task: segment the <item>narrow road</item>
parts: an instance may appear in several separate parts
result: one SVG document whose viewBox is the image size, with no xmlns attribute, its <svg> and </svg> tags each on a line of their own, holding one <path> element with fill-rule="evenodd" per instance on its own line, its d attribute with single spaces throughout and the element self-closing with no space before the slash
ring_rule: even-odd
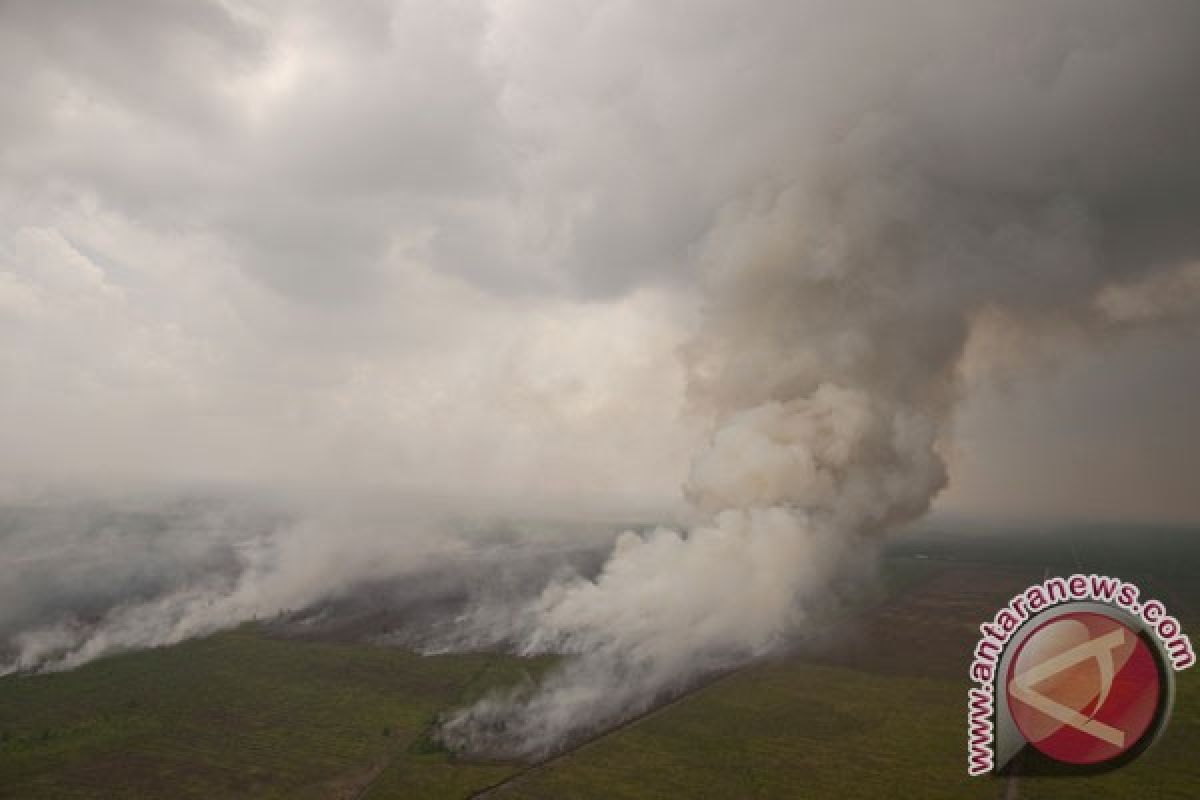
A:
<svg viewBox="0 0 1200 800">
<path fill-rule="evenodd" d="M 767 660 L 770 656 L 765 659 L 757 659 L 737 666 L 716 674 L 710 678 L 690 688 L 668 702 L 628 719 L 614 727 L 606 729 L 553 756 L 534 763 L 506 778 L 468 796 L 468 800 L 493 797 L 508 787 L 515 785 L 583 750 L 602 739 L 669 710 L 694 694 L 709 688 Z M 874 602 L 848 613 L 845 617 L 827 623 L 830 628 L 846 624 L 852 620 L 864 618 L 878 611 L 885 605 L 916 589 L 938 573 L 934 572 L 911 585 L 906 585 L 891 594 L 886 594 Z"/>
<path fill-rule="evenodd" d="M 667 702 L 640 714 L 632 717 L 613 727 L 605 729 L 554 755 L 529 765 L 503 780 L 477 791 L 468 796 L 468 800 L 491 797 L 508 787 L 517 784 L 535 774 L 587 748 L 608 736 L 665 712 L 694 694 L 713 686 L 761 662 L 756 660 L 725 671 L 689 689 Z"/>
</svg>

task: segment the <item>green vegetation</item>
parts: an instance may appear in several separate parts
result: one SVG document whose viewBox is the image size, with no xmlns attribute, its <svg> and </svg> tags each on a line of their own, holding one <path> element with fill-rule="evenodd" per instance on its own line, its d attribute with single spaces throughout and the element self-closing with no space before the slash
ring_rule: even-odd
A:
<svg viewBox="0 0 1200 800">
<path fill-rule="evenodd" d="M 971 779 L 965 775 L 965 682 L 893 676 L 789 661 L 756 667 L 730 677 L 643 720 L 513 781 L 496 793 L 497 798 L 553 799 L 694 798 L 994 798 L 1004 793 L 996 778 Z M 1200 769 L 1194 760 L 1194 743 L 1200 740 L 1200 674 L 1181 674 L 1178 701 L 1167 736 L 1152 751 L 1120 771 L 1085 779 L 1024 779 L 1020 783 L 1021 798 L 1195 798 L 1200 784 Z"/>
<path fill-rule="evenodd" d="M 529 663 L 497 655 L 461 655 L 425 658 L 397 649 L 270 639 L 247 627 L 170 647 L 107 658 L 67 673 L 0 678 L 0 798 L 311 798 L 354 797 L 389 763 L 397 775 L 417 778 L 431 796 L 459 795 L 502 778 L 508 767 L 445 766 L 447 757 L 428 745 L 415 747 L 438 712 L 457 706 L 491 686 L 516 681 Z"/>
<path fill-rule="evenodd" d="M 567 800 L 642 798 L 994 798 L 1005 794 L 998 779 L 969 779 L 965 773 L 966 668 L 979 625 L 1010 595 L 1043 573 L 1035 564 L 1016 568 L 936 556 L 932 558 L 887 558 L 879 592 L 843 610 L 847 636 L 835 649 L 759 664 L 733 674 L 542 766 L 469 763 L 451 758 L 428 734 L 439 713 L 467 704 L 493 688 L 536 679 L 552 662 L 483 653 L 424 658 L 396 648 L 271 638 L 254 625 L 169 647 L 106 658 L 68 673 L 0 678 L 0 798 L 297 798 L 392 799 L 464 798 L 492 786 L 489 797 Z M 1177 675 L 1177 700 L 1166 736 L 1148 753 L 1120 771 L 1084 779 L 1020 779 L 1019 798 L 1200 798 L 1200 764 L 1193 755 L 1200 738 L 1200 667 Z M 1170 602 L 1195 642 L 1200 622 L 1186 598 L 1193 581 L 1159 574 L 1144 583 Z"/>
<path fill-rule="evenodd" d="M 644 798 L 915 797 L 930 798 L 995 797 L 997 790 L 993 781 L 971 783 L 964 774 L 962 691 L 946 682 L 914 678 L 898 678 L 790 661 L 759 666 L 730 677 L 618 733 L 605 738 L 507 787 L 499 796 L 530 798 Z"/>
</svg>

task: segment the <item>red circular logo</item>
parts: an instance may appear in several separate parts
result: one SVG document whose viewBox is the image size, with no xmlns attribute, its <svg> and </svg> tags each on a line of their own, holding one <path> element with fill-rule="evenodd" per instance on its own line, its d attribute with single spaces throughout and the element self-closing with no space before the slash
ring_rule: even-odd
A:
<svg viewBox="0 0 1200 800">
<path fill-rule="evenodd" d="M 1012 719 L 1026 740 L 1048 757 L 1071 764 L 1095 764 L 1116 758 L 1136 746 L 1154 723 L 1163 690 L 1156 660 L 1147 643 L 1134 631 L 1116 619 L 1100 613 L 1080 611 L 1061 615 L 1036 628 L 1021 644 L 1009 667 L 1006 687 Z"/>
</svg>

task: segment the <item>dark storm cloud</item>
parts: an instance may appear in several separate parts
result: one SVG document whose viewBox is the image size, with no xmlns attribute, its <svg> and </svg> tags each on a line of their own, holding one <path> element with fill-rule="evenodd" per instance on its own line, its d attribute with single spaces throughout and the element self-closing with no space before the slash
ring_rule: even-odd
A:
<svg viewBox="0 0 1200 800">
<path fill-rule="evenodd" d="M 0 209 L 8 263 L 13 355 L 27 398 L 16 409 L 65 410 L 68 384 L 103 409 L 125 384 L 160 388 L 124 392 L 153 420 L 180 408 L 208 407 L 202 422 L 241 437 L 270 408 L 295 405 L 293 424 L 341 435 L 388 408 L 364 408 L 366 393 L 394 396 L 377 384 L 432 369 L 470 340 L 482 353 L 521 317 L 530 332 L 581 300 L 619 306 L 647 288 L 691 306 L 700 265 L 740 254 L 736 236 L 776 236 L 780 249 L 871 247 L 915 248 L 912 273 L 875 277 L 874 293 L 907 292 L 912 308 L 931 310 L 941 296 L 926 278 L 952 263 L 955 297 L 972 303 L 1001 302 L 1014 314 L 1180 268 L 1200 253 L 1199 105 L 1200 10 L 1189 4 L 1060 2 L 965 5 L 944 2 L 758 3 L 365 3 L 345 9 L 314 3 L 9 3 L 4 5 Z M 1053 323 L 1104 328 L 1098 311 L 1075 305 Z M 653 346 L 680 339 L 679 318 L 659 305 L 661 328 Z M 464 396 L 432 376 L 427 398 Z M 880 230 L 854 229 L 854 217 L 880 221 Z M 656 408 L 670 407 L 676 398 L 656 391 Z M 87 363 L 88 382 L 64 367 Z M 912 355 L 940 346 L 934 333 Z"/>
<path fill-rule="evenodd" d="M 81 12 L 65 4 L 28 3 L 5 8 L 10 74 L 19 79 L 9 98 L 18 126 L 5 137 L 6 171 L 27 193 L 38 194 L 53 187 L 84 190 L 108 207 L 165 228 L 197 229 L 227 241 L 241 268 L 287 294 L 313 302 L 367 294 L 391 237 L 438 224 L 439 214 L 463 199 L 485 199 L 502 186 L 506 143 L 494 106 L 496 84 L 478 64 L 483 14 L 466 6 L 390 8 L 382 5 L 344 15 L 296 6 L 266 10 L 194 3 L 91 5 Z M 251 85 L 274 63 L 283 71 L 281 97 Z"/>
<path fill-rule="evenodd" d="M 730 199 L 773 176 L 786 181 L 799 163 L 874 139 L 882 158 L 967 195 L 1032 206 L 1063 195 L 1082 204 L 1119 269 L 1193 255 L 1200 172 L 1192 144 L 1200 132 L 1195 90 L 1197 10 L 1185 4 L 1018 3 L 967 9 L 944 3 L 880 4 L 757 3 L 752 9 L 709 3 L 645 8 L 402 3 L 362 5 L 344 13 L 312 4 L 129 3 L 78 6 L 56 3 L 12 3 L 4 11 L 9 70 L 6 171 L 29 192 L 53 180 L 89 190 L 103 203 L 162 225 L 196 227 L 228 241 L 240 266 L 272 287 L 309 302 L 367 296 L 378 289 L 384 257 L 397 238 L 416 242 L 437 267 L 498 291 L 564 291 L 585 296 L 614 296 L 642 284 L 687 279 L 689 255 Z"/>
<path fill-rule="evenodd" d="M 40 123 L 39 130 L 51 129 L 53 104 L 67 91 L 179 124 L 219 128 L 230 109 L 222 102 L 216 78 L 251 69 L 263 57 L 267 41 L 260 30 L 235 18 L 223 5 L 215 3 L 155 2 L 148 0 L 119 0 L 109 3 L 47 3 L 30 0 L 6 2 L 3 12 L 8 67 L 12 68 L 10 91 L 25 90 L 29 96 L 24 108 L 29 114 L 19 121 Z"/>
</svg>

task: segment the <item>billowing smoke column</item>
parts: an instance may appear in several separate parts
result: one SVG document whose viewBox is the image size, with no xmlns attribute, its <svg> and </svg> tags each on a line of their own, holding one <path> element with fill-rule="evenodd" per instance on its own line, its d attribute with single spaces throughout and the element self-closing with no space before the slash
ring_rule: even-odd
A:
<svg viewBox="0 0 1200 800">
<path fill-rule="evenodd" d="M 998 330 L 1094 336 L 1196 310 L 1195 234 L 1181 234 L 1180 222 L 1196 210 L 1196 159 L 1185 155 L 1198 118 L 1187 109 L 1166 109 L 1148 126 L 1140 93 L 1161 83 L 1172 87 L 1196 61 L 1164 27 L 1128 40 L 1107 29 L 1113 18 L 1082 16 L 1106 32 L 1094 46 L 1115 51 L 1124 71 L 1113 72 L 1111 59 L 1065 41 L 1051 44 L 1060 72 L 1042 82 L 1021 59 L 982 69 L 964 52 L 932 51 L 927 61 L 904 62 L 910 84 L 897 83 L 882 109 L 868 105 L 813 123 L 838 132 L 801 153 L 778 153 L 790 176 L 773 176 L 728 205 L 704 246 L 707 307 L 701 330 L 686 351 L 693 401 L 716 421 L 709 444 L 695 457 L 685 489 L 700 521 L 687 532 L 625 533 L 599 577 L 556 581 L 504 631 L 524 654 L 563 653 L 572 656 L 539 686 L 491 696 L 445 719 L 440 735 L 453 750 L 491 755 L 539 757 L 631 716 L 709 672 L 761 655 L 798 628 L 831 579 L 846 569 L 870 538 L 925 511 L 947 479 L 942 455 L 965 363 L 988 358 Z M 997 54 L 1021 50 L 1022 24 L 981 14 L 981 30 L 995 34 Z M 1187 299 L 1167 302 L 1164 283 Z M 1195 13 L 1176 21 L 1196 31 Z M 985 125 L 1004 122 L 1011 139 Z M 1023 133 L 1014 120 L 1037 120 Z"/>
<path fill-rule="evenodd" d="M 784 231 L 804 217 L 796 191 L 790 189 L 719 233 L 733 240 L 736 269 L 712 275 L 711 302 L 705 333 L 692 346 L 694 389 L 718 409 L 719 422 L 709 444 L 694 460 L 685 492 L 705 521 L 684 534 L 662 529 L 645 538 L 626 533 L 600 577 L 550 586 L 529 616 L 520 646 L 524 653 L 563 652 L 580 655 L 529 698 L 492 697 L 447 723 L 444 738 L 452 746 L 494 753 L 540 756 L 580 735 L 639 711 L 697 676 L 766 652 L 804 621 L 805 611 L 866 537 L 923 513 L 947 477 L 935 445 L 945 423 L 968 326 L 963 307 L 929 285 L 927 300 L 900 285 L 936 268 L 918 256 L 888 251 L 887 218 L 886 196 L 846 197 L 844 228 L 821 230 L 822 241 L 774 242 L 757 231 Z"/>
<path fill-rule="evenodd" d="M 11 440 L 41 451 L 44 438 L 78 451 L 73 425 L 93 391 L 137 442 L 98 464 L 196 458 L 224 480 L 225 463 L 209 465 L 209 422 L 234 418 L 224 452 L 270 454 L 259 469 L 288 483 L 294 431 L 321 465 L 310 480 L 344 480 L 328 443 L 398 442 L 365 459 L 364 482 L 397 454 L 463 484 L 480 471 L 452 468 L 459 420 L 479 421 L 480 437 L 461 437 L 473 465 L 477 451 L 500 468 L 523 459 L 542 472 L 566 464 L 560 487 L 585 487 L 567 459 L 544 458 L 543 439 L 593 418 L 574 442 L 605 441 L 666 389 L 649 386 L 657 356 L 613 386 L 575 392 L 574 372 L 542 383 L 474 378 L 505 348 L 467 349 L 444 382 L 423 380 L 459 343 L 510 325 L 482 288 L 579 292 L 589 301 L 692 281 L 666 274 L 688 260 L 702 264 L 704 299 L 700 326 L 684 352 L 691 403 L 712 421 L 684 485 L 695 517 L 687 530 L 622 535 L 599 571 L 551 559 L 517 572 L 520 591 L 480 592 L 476 607 L 429 649 L 504 643 L 522 653 L 569 657 L 538 686 L 488 698 L 447 718 L 441 739 L 458 751 L 538 756 L 649 707 L 712 672 L 772 649 L 800 629 L 883 531 L 922 514 L 948 478 L 944 459 L 963 376 L 1026 357 L 1030 344 L 1087 344 L 1141 325 L 1192 323 L 1200 306 L 1200 3 L 1010 0 L 757 0 L 677 3 L 455 3 L 448 19 L 426 28 L 412 3 L 361 26 L 277 20 L 279 30 L 316 32 L 282 43 L 258 80 L 243 81 L 244 62 L 188 33 L 158 47 L 77 47 L 33 9 L 15 20 L 56 34 L 11 52 L 38 91 L 12 93 L 13 118 L 23 120 L 41 91 L 56 98 L 3 164 L 27 162 L 12 195 L 0 188 L 22 231 L 0 272 L 2 322 L 26 333 L 0 360 L 37 391 L 17 394 Z M 262 615 L 346 597 L 357 584 L 456 571 L 464 584 L 482 572 L 479 544 L 436 529 L 338 518 L 6 527 L 0 519 L 0 671 L 69 667 L 120 648 L 157 646 Z M 147 264 L 172 266 L 180 231 L 198 228 L 197 274 L 239 253 L 239 271 L 279 290 L 295 310 L 230 276 L 161 321 L 128 312 L 159 303 Z M 79 230 L 106 229 L 124 215 L 163 232 L 157 245 L 92 262 L 67 234 L 40 230 L 84 214 Z M 327 316 L 297 310 L 327 294 L 383 297 Z M 591 369 L 600 344 L 519 365 L 535 377 L 560 359 Z M 232 65 L 201 92 L 179 93 L 209 60 Z M 114 158 L 127 129 L 146 130 L 136 157 Z M 552 338 L 576 324 L 554 310 L 534 338 Z M 177 417 L 206 420 L 172 453 Z M 113 56 L 128 51 L 156 61 L 181 50 L 170 70 Z M 190 296 L 182 269 L 160 282 Z M 59 187 L 78 183 L 79 198 L 58 206 Z M 506 435 L 564 406 L 527 436 Z M 448 341 L 425 354 L 420 343 L 445 329 Z M 370 31 L 370 39 L 337 41 L 339 29 Z M 43 405 L 59 408 L 46 424 L 28 424 Z M 66 55 L 40 70 L 25 63 L 47 54 Z M 377 339 L 413 340 L 393 355 Z M 87 371 L 91 360 L 115 357 L 111 370 Z M 160 71 L 171 82 L 144 86 L 140 78 Z M 27 199 L 23 181 L 48 186 Z"/>
</svg>

